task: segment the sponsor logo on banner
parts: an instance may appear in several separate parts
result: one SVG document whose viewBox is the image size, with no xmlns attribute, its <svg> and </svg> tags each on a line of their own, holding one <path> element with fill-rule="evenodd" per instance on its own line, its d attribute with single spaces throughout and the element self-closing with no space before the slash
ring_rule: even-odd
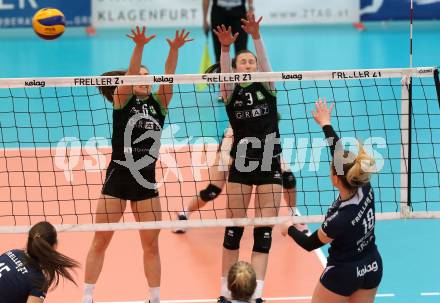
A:
<svg viewBox="0 0 440 303">
<path fill-rule="evenodd" d="M 30 27 L 32 23 L 32 16 L 39 10 L 46 7 L 54 7 L 63 12 L 66 18 L 67 26 L 86 26 L 90 24 L 91 10 L 91 0 L 22 0 L 0 0 L 0 28 Z"/>
<path fill-rule="evenodd" d="M 248 82 L 252 81 L 252 75 L 250 74 L 238 74 L 224 75 L 220 74 L 214 75 L 208 75 L 204 74 L 203 76 L 202 74 L 202 79 L 207 81 L 209 83 L 220 83 L 241 82 Z"/>
<path fill-rule="evenodd" d="M 332 78 L 335 79 L 351 79 L 370 78 L 378 78 L 382 77 L 382 73 L 379 71 L 370 71 L 367 70 L 363 71 L 350 71 L 332 72 Z"/>
<path fill-rule="evenodd" d="M 46 86 L 46 82 L 44 81 L 30 80 L 32 81 L 26 81 L 24 82 L 24 86 L 29 87 L 44 87 Z"/>
<path fill-rule="evenodd" d="M 129 27 L 147 23 L 149 27 L 165 27 L 188 26 L 202 26 L 202 4 L 200 0 L 176 0 L 172 1 L 154 0 L 92 0 L 92 22 L 94 26 L 101 27 Z"/>
<path fill-rule="evenodd" d="M 302 80 L 304 75 L 300 74 L 284 73 L 282 73 L 281 76 L 282 79 L 285 80 L 292 80 L 290 79 Z"/>
<path fill-rule="evenodd" d="M 153 79 L 154 83 L 170 83 L 170 84 L 174 83 L 174 79 L 173 77 L 157 76 L 153 76 Z"/>
<path fill-rule="evenodd" d="M 409 20 L 410 0 L 361 0 L 361 6 L 360 15 L 362 21 L 401 20 Z M 414 9 L 415 13 L 414 17 L 416 20 L 429 19 L 440 19 L 440 0 L 414 0 Z"/>
<path fill-rule="evenodd" d="M 74 78 L 74 85 L 77 86 L 114 86 L 121 85 L 125 82 L 118 77 L 102 77 L 98 78 Z"/>
<path fill-rule="evenodd" d="M 276 24 L 280 25 L 293 24 L 312 24 L 345 23 L 350 23 L 359 21 L 359 16 L 360 0 L 328 0 L 324 1 L 318 0 L 297 0 L 293 1 L 279 0 L 254 0 L 255 6 L 255 14 L 263 16 L 264 24 Z"/>
<path fill-rule="evenodd" d="M 92 0 L 92 20 L 94 26 L 101 27 L 130 27 L 145 23 L 152 27 L 202 26 L 202 0 Z M 279 0 L 254 0 L 255 13 L 264 18 L 264 25 L 305 24 L 336 23 L 349 23 L 359 21 L 359 16 L 360 0 L 297 0 L 293 1 Z M 235 1 L 222 1 L 223 5 L 235 6 Z"/>
<path fill-rule="evenodd" d="M 418 72 L 419 74 L 432 73 L 433 73 L 433 69 L 431 68 L 427 68 L 429 69 L 419 69 Z"/>
</svg>

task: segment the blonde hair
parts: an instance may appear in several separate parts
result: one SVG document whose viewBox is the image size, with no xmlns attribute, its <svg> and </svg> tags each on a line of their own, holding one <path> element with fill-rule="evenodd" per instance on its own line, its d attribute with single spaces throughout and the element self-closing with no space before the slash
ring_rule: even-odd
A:
<svg viewBox="0 0 440 303">
<path fill-rule="evenodd" d="M 357 155 L 353 153 L 348 151 L 344 151 L 341 153 L 335 153 L 334 158 L 332 162 L 332 171 L 334 175 L 337 175 L 347 189 L 355 189 L 361 187 L 370 182 L 371 177 L 371 173 L 373 172 L 375 167 L 375 163 L 374 159 L 369 156 L 361 144 L 359 144 L 359 151 Z"/>
<path fill-rule="evenodd" d="M 231 299 L 235 300 L 248 302 L 252 296 L 255 290 L 257 284 L 256 281 L 256 274 L 254 270 L 249 262 L 239 261 L 232 265 L 229 271 L 228 276 L 228 288 L 231 292 Z"/>
</svg>

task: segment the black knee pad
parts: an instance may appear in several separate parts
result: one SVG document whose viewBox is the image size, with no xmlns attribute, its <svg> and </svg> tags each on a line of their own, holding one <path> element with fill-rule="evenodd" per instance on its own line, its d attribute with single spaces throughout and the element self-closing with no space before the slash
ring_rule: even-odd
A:
<svg viewBox="0 0 440 303">
<path fill-rule="evenodd" d="M 254 234 L 254 241 L 253 250 L 254 252 L 265 253 L 269 253 L 271 247 L 272 239 L 272 227 L 265 226 L 263 227 L 254 227 L 253 236 Z"/>
<path fill-rule="evenodd" d="M 288 171 L 284 171 L 282 174 L 282 182 L 283 188 L 288 189 L 292 189 L 296 187 L 296 179 L 292 172 L 290 170 Z"/>
<path fill-rule="evenodd" d="M 223 247 L 230 250 L 236 250 L 240 248 L 240 242 L 243 234 L 244 228 L 245 227 L 226 227 L 225 230 L 224 238 Z"/>
<path fill-rule="evenodd" d="M 205 202 L 208 202 L 217 198 L 220 193 L 222 189 L 213 184 L 209 184 L 206 188 L 206 189 L 200 191 L 199 194 L 200 198 Z"/>
</svg>

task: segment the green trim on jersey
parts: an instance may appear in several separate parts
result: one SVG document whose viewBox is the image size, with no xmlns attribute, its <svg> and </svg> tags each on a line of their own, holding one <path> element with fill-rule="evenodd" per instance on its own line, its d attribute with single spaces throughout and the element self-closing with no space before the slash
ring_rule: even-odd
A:
<svg viewBox="0 0 440 303">
<path fill-rule="evenodd" d="M 277 97 L 277 93 L 276 89 L 272 90 L 267 82 L 261 82 L 262 85 L 266 90 L 269 94 L 276 98 Z M 248 82 L 244 83 L 240 83 L 237 85 L 243 88 L 249 87 L 251 85 L 255 83 L 256 82 Z M 225 101 L 223 98 L 221 99 L 225 105 L 227 105 L 231 102 L 233 95 L 233 93 L 232 93 L 229 99 Z M 234 89 L 235 91 L 235 88 Z"/>
<path fill-rule="evenodd" d="M 244 88 L 245 88 L 253 84 L 255 82 L 246 82 L 244 83 L 239 83 L 240 86 Z"/>
<path fill-rule="evenodd" d="M 134 95 L 129 95 L 129 98 L 128 96 L 127 100 L 123 106 L 119 108 L 114 107 L 114 102 L 113 105 L 113 110 L 118 110 L 116 111 L 124 109 L 131 101 L 132 100 Z"/>
<path fill-rule="evenodd" d="M 153 93 L 148 96 L 148 97 L 144 99 L 139 99 L 142 101 L 147 101 L 151 96 L 153 100 L 159 105 L 161 112 L 163 116 L 166 116 L 168 111 L 163 105 L 156 93 Z M 122 107 L 118 108 L 113 107 L 113 109 L 118 111 L 123 109 L 134 99 L 135 95 L 130 95 L 129 99 L 126 102 Z"/>
<path fill-rule="evenodd" d="M 262 84 L 271 95 L 275 97 L 277 96 L 277 92 L 275 88 L 273 91 L 270 87 L 269 83 L 265 82 L 262 82 Z M 245 88 L 253 84 L 255 82 L 247 82 L 245 83 L 239 83 L 240 86 L 244 88 Z"/>
<path fill-rule="evenodd" d="M 157 102 L 161 110 L 162 115 L 165 116 L 167 115 L 168 109 L 164 107 L 164 106 L 158 96 L 157 93 L 153 93 L 152 96 L 153 100 Z"/>
<path fill-rule="evenodd" d="M 271 89 L 269 83 L 267 82 L 263 82 L 262 84 L 266 89 L 272 96 L 277 97 L 277 90 L 275 89 Z"/>
</svg>

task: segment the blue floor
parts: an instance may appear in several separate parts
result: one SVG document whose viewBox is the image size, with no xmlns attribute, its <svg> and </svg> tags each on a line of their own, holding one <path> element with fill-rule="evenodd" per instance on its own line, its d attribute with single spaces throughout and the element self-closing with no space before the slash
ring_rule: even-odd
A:
<svg viewBox="0 0 440 303">
<path fill-rule="evenodd" d="M 409 27 L 407 23 L 376 23 L 367 25 L 367 31 L 360 32 L 348 25 L 339 26 L 281 27 L 262 28 L 262 33 L 273 69 L 277 71 L 372 68 L 409 67 Z M 98 75 L 108 70 L 127 68 L 133 44 L 125 36 L 126 30 L 102 30 L 93 38 L 86 37 L 83 30 L 69 29 L 60 40 L 50 42 L 41 40 L 27 30 L 1 30 L 0 35 L 1 42 L 0 53 L 0 78 L 21 77 L 76 76 Z M 376 302 L 440 302 L 440 295 L 427 296 L 421 293 L 440 292 L 440 280 L 436 274 L 440 269 L 439 251 L 440 247 L 440 219 L 377 222 L 377 242 L 383 256 L 385 269 L 384 278 L 380 290 L 380 294 L 394 294 L 394 296 L 379 298 Z M 416 22 L 414 30 L 414 66 L 434 66 L 440 64 L 440 22 Z M 154 74 L 163 73 L 168 46 L 164 38 L 173 36 L 173 30 L 159 29 L 150 30 L 159 36 L 145 47 L 144 62 Z M 196 40 L 181 50 L 177 73 L 197 73 L 201 49 L 205 40 L 200 29 L 193 29 L 192 35 Z M 426 205 L 431 209 L 440 209 L 440 197 L 438 185 L 440 163 L 431 162 L 426 158 L 424 165 L 437 168 L 437 173 L 432 173 L 426 181 L 432 188 L 416 194 L 415 199 L 430 201 L 429 205 L 421 202 L 421 209 Z M 192 117 L 196 122 L 209 114 L 199 113 L 196 118 L 187 113 L 183 113 L 184 121 L 171 121 L 177 123 L 188 122 Z M 214 112 L 225 126 L 225 116 L 220 107 L 215 107 Z M 440 144 L 432 145 L 428 155 L 440 154 Z M 397 203 L 384 205 L 384 211 L 396 211 Z M 12 117 L 7 118 L 4 111 L 0 121 L 4 127 Z M 437 131 L 430 140 L 440 142 L 437 119 Z M 323 211 L 319 208 L 304 210 L 312 213 Z M 181 100 L 172 105 L 177 111 L 181 105 Z M 392 126 L 391 121 L 382 121 L 383 125 Z M 299 199 L 307 200 L 311 198 L 300 194 Z M 289 101 L 285 104 L 281 102 L 281 106 L 294 106 Z M 84 131 L 81 136 L 89 136 L 88 132 Z M 184 132 L 197 132 L 194 128 Z M 302 188 L 307 189 L 307 185 L 305 180 Z M 214 128 L 213 134 L 218 135 L 218 131 Z M 390 163 L 387 169 L 392 170 L 392 163 Z M 287 129 L 281 125 L 281 131 Z M 389 153 L 398 153 L 398 149 Z M 301 124 L 296 130 L 301 130 Z M 106 127 L 103 132 L 109 132 Z"/>
</svg>

